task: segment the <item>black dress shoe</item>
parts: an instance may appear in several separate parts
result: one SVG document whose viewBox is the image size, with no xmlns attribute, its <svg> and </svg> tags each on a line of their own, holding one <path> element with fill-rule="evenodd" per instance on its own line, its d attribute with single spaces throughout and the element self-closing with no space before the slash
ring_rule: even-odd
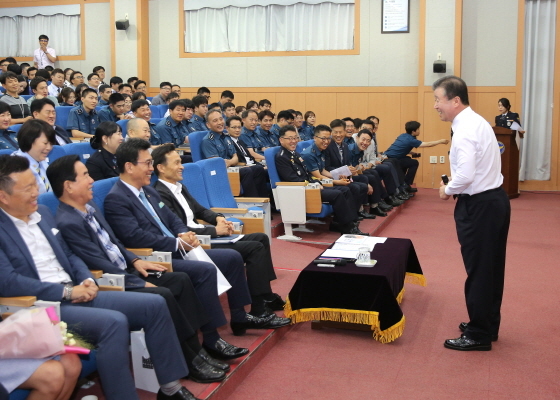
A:
<svg viewBox="0 0 560 400">
<path fill-rule="evenodd" d="M 346 234 L 350 234 L 359 235 L 368 236 L 371 234 L 363 232 L 357 227 L 353 227 L 349 232 L 343 232 Z"/>
<path fill-rule="evenodd" d="M 399 199 L 394 195 L 392 196 L 390 196 L 386 201 L 386 203 L 394 207 L 397 207 L 403 204 L 404 202 L 404 201 Z"/>
<path fill-rule="evenodd" d="M 202 357 L 196 356 L 192 361 L 189 366 L 189 373 L 188 378 L 196 382 L 201 383 L 208 383 L 217 382 L 221 381 L 225 379 L 225 371 L 221 369 L 216 368 L 210 364 L 206 362 Z"/>
<path fill-rule="evenodd" d="M 461 322 L 459 325 L 459 328 L 461 332 L 465 332 L 466 329 L 468 325 L 469 324 L 465 322 Z M 492 335 L 491 340 L 494 342 L 498 340 L 498 335 L 496 334 L 494 335 Z"/>
<path fill-rule="evenodd" d="M 395 198 L 396 198 L 402 201 L 406 201 L 409 200 L 410 196 L 409 198 L 408 194 L 402 192 L 397 194 L 396 193 Z"/>
<path fill-rule="evenodd" d="M 370 210 L 374 215 L 382 217 L 386 217 L 387 215 L 387 213 L 381 210 L 378 205 L 378 207 L 372 208 L 370 208 Z"/>
<path fill-rule="evenodd" d="M 419 190 L 418 189 L 410 186 L 409 185 L 406 189 L 407 192 L 411 193 L 415 193 Z"/>
<path fill-rule="evenodd" d="M 378 206 L 381 210 L 386 212 L 392 210 L 393 208 L 392 206 L 388 204 L 384 201 L 383 200 L 378 203 Z"/>
<path fill-rule="evenodd" d="M 271 329 L 275 329 L 290 325 L 291 324 L 291 320 L 290 318 L 286 318 L 280 317 L 275 315 L 275 317 L 267 323 L 266 328 Z"/>
<path fill-rule="evenodd" d="M 179 391 L 174 394 L 170 396 L 169 396 L 163 393 L 160 388 L 157 394 L 157 400 L 200 400 L 197 398 L 189 391 L 184 387 L 182 387 Z"/>
<path fill-rule="evenodd" d="M 225 372 L 229 372 L 230 370 L 230 365 L 227 363 L 214 358 L 210 356 L 204 348 L 202 348 L 198 354 L 198 356 L 204 360 L 204 361 L 212 366 Z"/>
<path fill-rule="evenodd" d="M 203 344 L 203 348 L 213 357 L 223 360 L 229 360 L 241 357 L 248 354 L 249 350 L 246 348 L 240 348 L 228 343 L 221 338 L 215 343 L 215 349 L 210 347 Z"/>
<path fill-rule="evenodd" d="M 250 314 L 246 314 L 246 320 L 243 322 L 237 322 L 231 321 L 230 325 L 234 335 L 239 336 L 245 334 L 247 329 L 268 329 L 265 325 L 277 315 L 273 314 L 265 314 L 260 317 L 254 316 Z"/>
<path fill-rule="evenodd" d="M 444 342 L 444 347 L 454 350 L 465 351 L 490 351 L 492 347 L 491 343 L 486 344 L 481 342 L 470 339 L 463 335 L 456 339 L 449 339 Z"/>
<path fill-rule="evenodd" d="M 285 301 L 283 300 L 282 300 L 281 296 L 275 293 L 272 293 L 272 295 L 273 299 L 269 300 L 264 299 L 264 302 L 266 307 L 273 311 L 281 311 L 283 310 L 285 305 Z"/>
<path fill-rule="evenodd" d="M 365 219 L 375 219 L 376 217 L 376 215 L 369 213 L 368 213 L 364 211 L 360 211 L 359 214 L 359 216 L 363 217 Z"/>
</svg>

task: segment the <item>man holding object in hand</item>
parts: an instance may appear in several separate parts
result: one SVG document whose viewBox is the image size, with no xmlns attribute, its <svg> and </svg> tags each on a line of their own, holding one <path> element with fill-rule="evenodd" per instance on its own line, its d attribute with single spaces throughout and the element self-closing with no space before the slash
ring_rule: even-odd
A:
<svg viewBox="0 0 560 400">
<path fill-rule="evenodd" d="M 52 48 L 48 47 L 49 38 L 45 35 L 39 35 L 39 42 L 40 48 L 34 51 L 34 66 L 39 69 L 43 69 L 47 66 L 55 67 L 55 63 L 58 59 L 55 50 Z"/>
</svg>

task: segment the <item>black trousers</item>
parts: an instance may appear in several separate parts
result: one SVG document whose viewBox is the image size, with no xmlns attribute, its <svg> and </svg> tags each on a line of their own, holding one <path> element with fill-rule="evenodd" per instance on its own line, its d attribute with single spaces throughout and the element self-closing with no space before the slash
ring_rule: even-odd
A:
<svg viewBox="0 0 560 400">
<path fill-rule="evenodd" d="M 180 272 L 168 272 L 163 274 L 159 279 L 154 276 L 149 276 L 144 279 L 158 287 L 146 287 L 132 290 L 136 292 L 153 293 L 162 296 L 165 300 L 175 327 L 178 339 L 181 343 L 196 333 L 201 326 L 208 322 L 204 308 L 200 302 L 190 279 L 186 273 Z"/>
<path fill-rule="evenodd" d="M 392 172 L 397 174 L 397 183 L 399 188 L 403 186 L 405 182 L 405 175 L 398 159 L 392 158 L 388 158 L 383 161 L 383 165 L 388 165 L 392 168 Z"/>
<path fill-rule="evenodd" d="M 246 235 L 240 240 L 232 244 L 212 244 L 212 247 L 216 249 L 220 248 L 231 249 L 235 250 L 239 252 L 245 264 L 247 277 L 247 282 L 251 296 L 255 296 L 272 293 L 270 281 L 277 279 L 273 266 L 268 236 L 263 233 L 254 233 Z"/>
<path fill-rule="evenodd" d="M 419 164 L 418 160 L 408 157 L 403 158 L 397 159 L 401 169 L 404 174 L 404 182 L 409 185 L 413 183 Z"/>
<path fill-rule="evenodd" d="M 334 213 L 334 221 L 342 225 L 345 225 L 357 219 L 357 212 L 350 190 L 345 187 L 338 187 L 339 189 L 332 187 L 326 187 L 321 190 L 321 198 L 322 202 L 326 202 L 332 205 Z"/>
<path fill-rule="evenodd" d="M 362 205 L 367 203 L 367 197 L 368 199 L 367 190 L 367 185 L 363 183 L 359 182 L 353 182 L 346 186 L 334 186 L 334 188 L 347 188 L 350 190 L 353 201 L 354 208 L 358 212 Z"/>
<path fill-rule="evenodd" d="M 372 203 L 379 203 L 380 200 L 387 197 L 387 193 L 381 182 L 381 178 L 376 170 L 377 169 L 369 169 L 365 170 L 362 176 L 365 176 L 368 180 L 369 184 L 373 187 L 374 191 L 369 200 L 371 204 Z"/>
<path fill-rule="evenodd" d="M 383 164 L 376 165 L 373 170 L 377 173 L 382 180 L 388 195 L 394 195 L 398 186 L 398 176 L 392 164 L 385 164 L 381 163 Z M 381 196 L 384 198 L 387 197 L 387 193 L 385 196 Z"/>
<path fill-rule="evenodd" d="M 462 257 L 467 273 L 467 279 L 465 283 L 465 298 L 470 321 L 464 335 L 472 339 L 490 344 L 492 335 L 497 335 L 499 329 L 501 316 L 500 311 L 504 286 L 504 281 L 506 250 L 511 211 L 509 199 L 502 187 L 470 196 L 458 196 L 454 214 L 458 238 L 461 248 Z"/>
<path fill-rule="evenodd" d="M 267 172 L 262 165 L 258 164 L 252 166 L 240 168 L 240 184 L 242 188 L 244 197 L 270 197 L 269 191 L 267 186 L 268 178 Z"/>
</svg>

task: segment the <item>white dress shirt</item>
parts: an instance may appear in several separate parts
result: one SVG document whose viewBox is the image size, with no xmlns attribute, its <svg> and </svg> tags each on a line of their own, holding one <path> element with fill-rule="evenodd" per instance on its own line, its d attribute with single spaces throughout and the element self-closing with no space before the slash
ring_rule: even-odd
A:
<svg viewBox="0 0 560 400">
<path fill-rule="evenodd" d="M 50 244 L 38 224 L 41 220 L 41 215 L 37 212 L 31 213 L 29 223 L 14 217 L 2 210 L 12 221 L 19 232 L 28 248 L 37 269 L 39 278 L 42 282 L 59 283 L 72 281 L 71 277 L 67 273 L 60 264 Z M 55 235 L 60 234 L 56 230 Z"/>
<path fill-rule="evenodd" d="M 251 158 L 250 157 L 250 156 L 241 145 L 239 142 L 238 138 L 235 138 L 230 136 L 231 140 L 235 143 L 236 146 L 240 148 L 245 157 L 245 162 L 247 166 L 250 166 L 255 164 Z"/>
<path fill-rule="evenodd" d="M 37 67 L 39 69 L 43 69 L 47 66 L 52 66 L 53 68 L 55 67 L 55 63 L 50 61 L 46 55 L 41 48 L 34 50 L 34 63 L 36 62 L 38 64 Z M 54 49 L 49 47 L 47 47 L 46 52 L 53 57 L 56 57 L 56 53 Z"/>
<path fill-rule="evenodd" d="M 497 140 L 490 124 L 482 117 L 476 113 L 468 106 L 456 116 L 452 123 L 453 135 L 449 158 L 450 158 L 452 179 L 445 189 L 446 195 L 461 194 L 472 195 L 500 187 L 504 181 L 501 172 L 501 158 Z"/>
<path fill-rule="evenodd" d="M 48 85 L 48 91 L 49 95 L 54 97 L 57 98 L 60 93 L 60 92 L 64 87 L 64 86 L 59 88 L 59 87 L 51 83 L 52 84 Z"/>
<path fill-rule="evenodd" d="M 194 222 L 194 214 L 188 203 L 182 193 L 182 185 L 179 183 L 174 184 L 160 179 L 159 181 L 165 185 L 173 194 L 185 212 L 187 219 L 187 223 L 186 225 L 190 228 L 204 228 L 205 226 L 201 224 Z"/>
</svg>

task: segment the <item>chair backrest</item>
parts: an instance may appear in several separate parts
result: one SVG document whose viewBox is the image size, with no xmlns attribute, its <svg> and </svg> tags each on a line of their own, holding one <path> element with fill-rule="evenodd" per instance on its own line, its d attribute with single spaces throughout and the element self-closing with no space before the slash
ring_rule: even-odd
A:
<svg viewBox="0 0 560 400">
<path fill-rule="evenodd" d="M 127 135 L 127 125 L 129 120 L 127 119 L 123 119 L 125 120 L 121 120 L 117 121 L 117 123 L 121 128 L 123 138 L 125 138 Z"/>
<path fill-rule="evenodd" d="M 66 155 L 67 155 L 66 150 L 65 152 L 64 148 L 66 146 L 54 145 L 48 156 L 48 162 L 51 163 L 57 159 Z"/>
<path fill-rule="evenodd" d="M 15 150 L 7 149 L 1 149 L 0 151 L 0 155 L 9 155 L 13 153 L 14 151 Z"/>
<path fill-rule="evenodd" d="M 94 154 L 96 150 L 92 148 L 89 142 L 81 142 L 79 143 L 71 143 L 64 146 L 64 151 L 68 154 L 74 154 L 79 155 L 82 162 L 85 163 L 88 158 L 93 154 Z"/>
<path fill-rule="evenodd" d="M 151 122 L 157 125 L 163 118 L 151 118 L 150 121 Z"/>
<path fill-rule="evenodd" d="M 210 208 L 210 204 L 206 190 L 205 185 L 202 174 L 202 170 L 199 163 L 189 163 L 183 164 L 184 169 L 183 174 L 183 179 L 181 183 L 186 186 L 189 192 L 196 200 L 201 205 L 206 208 Z"/>
<path fill-rule="evenodd" d="M 17 133 L 18 133 L 22 125 L 23 124 L 14 124 L 16 125 L 12 125 L 8 127 L 8 130 L 11 130 Z"/>
<path fill-rule="evenodd" d="M 55 106 L 56 115 L 55 124 L 60 126 L 65 129 L 67 128 L 67 122 L 69 115 L 70 111 L 75 107 L 69 106 L 57 106 L 56 108 Z"/>
<path fill-rule="evenodd" d="M 272 190 L 276 188 L 276 183 L 281 181 L 280 180 L 275 163 L 275 157 L 279 152 L 282 148 L 280 145 L 275 147 L 269 148 L 265 150 L 264 155 L 266 160 L 267 170 L 269 177 Z"/>
<path fill-rule="evenodd" d="M 113 177 L 105 179 L 96 181 L 93 184 L 93 200 L 104 215 L 104 202 L 105 198 L 115 183 L 119 178 L 117 177 Z"/>
<path fill-rule="evenodd" d="M 208 199 L 211 207 L 234 208 L 238 208 L 237 204 L 231 191 L 230 185 L 228 177 L 226 164 L 224 159 L 217 157 L 200 161 L 198 163 L 201 168 Z"/>
<path fill-rule="evenodd" d="M 201 148 L 201 143 L 204 138 L 208 133 L 208 131 L 200 131 L 196 132 L 193 132 L 188 135 L 190 149 L 193 162 L 199 161 L 203 159 Z"/>
<path fill-rule="evenodd" d="M 159 113 L 161 118 L 163 118 L 167 111 L 168 111 L 169 107 L 169 105 L 168 104 L 164 104 L 155 106 L 159 108 Z"/>
<path fill-rule="evenodd" d="M 149 106 L 152 112 L 151 118 L 161 118 L 162 116 L 161 111 L 160 113 L 160 108 L 156 105 L 151 105 Z"/>
<path fill-rule="evenodd" d="M 39 204 L 47 206 L 50 210 L 53 215 L 56 215 L 57 209 L 58 209 L 59 201 L 52 191 L 51 191 L 41 194 L 38 198 L 38 202 Z"/>
<path fill-rule="evenodd" d="M 299 142 L 298 143 L 296 147 L 296 151 L 301 154 L 303 151 L 304 150 L 309 147 L 314 143 L 314 142 L 313 138 L 312 140 L 303 141 Z"/>
</svg>

